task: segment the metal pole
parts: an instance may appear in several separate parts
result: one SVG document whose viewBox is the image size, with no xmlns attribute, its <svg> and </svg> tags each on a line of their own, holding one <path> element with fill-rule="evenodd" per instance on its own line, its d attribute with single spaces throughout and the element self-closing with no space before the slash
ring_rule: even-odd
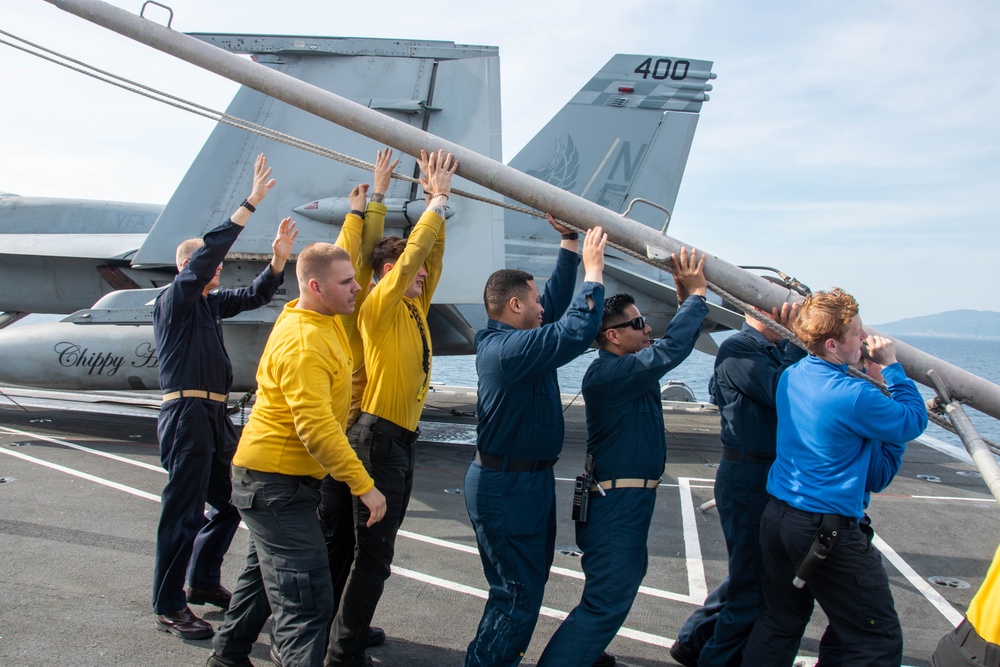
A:
<svg viewBox="0 0 1000 667">
<path fill-rule="evenodd" d="M 607 209 L 457 145 L 304 82 L 98 0 L 45 0 L 61 9 L 220 75 L 413 156 L 418 156 L 421 149 L 450 151 L 460 163 L 458 174 L 468 180 L 585 229 L 600 225 L 616 243 L 652 260 L 658 265 L 686 244 L 614 213 Z M 897 356 L 911 378 L 929 386 L 925 371 L 933 367 L 946 382 L 954 395 L 981 411 L 1000 419 L 1000 387 L 959 368 L 893 339 L 897 346 Z M 758 276 L 713 256 L 704 269 L 707 278 L 740 299 L 768 311 L 786 301 L 799 301 L 801 297 Z"/>
<path fill-rule="evenodd" d="M 927 373 L 949 418 L 966 447 L 994 498 L 1000 501 L 1000 468 L 996 459 L 985 442 L 979 435 L 960 403 L 952 398 L 948 389 L 941 380 L 935 370 L 931 369 Z"/>
</svg>

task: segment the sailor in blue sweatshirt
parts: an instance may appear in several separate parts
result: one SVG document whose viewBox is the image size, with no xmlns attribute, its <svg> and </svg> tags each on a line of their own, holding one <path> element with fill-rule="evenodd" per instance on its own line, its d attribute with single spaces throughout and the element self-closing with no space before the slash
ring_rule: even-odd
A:
<svg viewBox="0 0 1000 667">
<path fill-rule="evenodd" d="M 844 664 L 900 665 L 903 639 L 882 559 L 858 524 L 864 516 L 866 485 L 874 457 L 881 487 L 898 471 L 899 445 L 920 436 L 927 424 L 926 409 L 917 389 L 896 360 L 893 342 L 880 336 L 865 336 L 855 299 L 837 288 L 811 295 L 803 305 L 793 329 L 811 354 L 785 371 L 779 382 L 776 398 L 778 417 L 777 456 L 769 474 L 767 488 L 771 498 L 761 520 L 762 575 L 765 609 L 758 618 L 744 654 L 744 666 L 791 665 L 815 601 L 820 604 L 844 647 Z M 836 521 L 837 534 L 830 553 L 800 589 L 792 584 L 799 562 L 810 547 L 825 516 Z M 886 396 L 868 381 L 848 375 L 848 366 L 858 364 L 865 345 L 871 358 L 880 366 L 891 396 Z"/>
</svg>

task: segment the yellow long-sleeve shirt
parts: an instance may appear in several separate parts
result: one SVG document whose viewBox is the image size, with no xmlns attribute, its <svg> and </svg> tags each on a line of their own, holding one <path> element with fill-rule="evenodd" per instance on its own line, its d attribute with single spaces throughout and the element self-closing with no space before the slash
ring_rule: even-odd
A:
<svg viewBox="0 0 1000 667">
<path fill-rule="evenodd" d="M 444 218 L 428 209 L 423 214 L 408 238 L 406 247 L 390 271 L 383 276 L 366 300 L 360 311 L 360 329 L 362 333 L 368 382 L 362 400 L 362 410 L 388 420 L 409 430 L 416 430 L 424 403 L 430 376 L 430 358 L 431 342 L 426 318 L 434 292 L 441 276 L 445 241 Z M 420 297 L 413 299 L 404 296 L 422 265 L 428 272 Z M 423 336 L 428 350 L 428 370 L 423 370 L 424 344 Z M 413 307 L 419 317 L 419 323 L 415 320 L 407 304 Z"/>
<path fill-rule="evenodd" d="M 352 367 L 348 337 L 338 316 L 327 316 L 308 310 L 299 309 L 297 299 L 286 305 L 275 323 L 261 358 L 256 378 L 258 384 L 257 401 L 248 423 L 244 429 L 233 461 L 234 465 L 258 471 L 323 478 L 327 474 L 348 484 L 353 495 L 360 495 L 374 488 L 374 483 L 348 442 L 344 429 L 350 403 Z"/>
<path fill-rule="evenodd" d="M 369 287 L 373 276 L 373 270 L 368 261 L 368 257 L 379 240 L 383 237 L 385 216 L 387 209 L 385 205 L 375 202 L 368 202 L 364 219 L 351 213 L 346 216 L 335 244 L 348 252 L 355 270 L 355 279 L 362 288 L 356 299 L 354 312 L 340 317 L 350 341 L 355 370 L 363 366 L 364 360 L 362 339 L 358 326 L 360 310 L 370 291 Z"/>
<path fill-rule="evenodd" d="M 335 244 L 348 252 L 355 271 L 355 279 L 362 288 L 356 299 L 353 313 L 340 317 L 350 342 L 353 360 L 353 369 L 350 411 L 345 425 L 348 429 L 354 422 L 360 410 L 364 389 L 367 383 L 367 375 L 364 363 L 363 341 L 358 324 L 361 308 L 370 291 L 373 271 L 368 259 L 375 246 L 383 237 L 385 216 L 387 209 L 385 205 L 371 200 L 367 206 L 364 219 L 352 214 L 347 215 Z"/>
<path fill-rule="evenodd" d="M 1000 547 L 998 549 L 982 585 L 970 604 L 966 616 L 981 638 L 989 642 L 1000 645 Z"/>
</svg>

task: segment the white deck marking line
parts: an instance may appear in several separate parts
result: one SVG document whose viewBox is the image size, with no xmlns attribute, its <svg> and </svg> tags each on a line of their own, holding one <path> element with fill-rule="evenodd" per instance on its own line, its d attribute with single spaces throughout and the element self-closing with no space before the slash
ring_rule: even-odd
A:
<svg viewBox="0 0 1000 667">
<path fill-rule="evenodd" d="M 958 626 L 963 620 L 964 616 L 956 610 L 923 578 L 890 546 L 876 534 L 873 540 L 873 544 L 896 568 L 948 621 L 954 627 Z"/>
<path fill-rule="evenodd" d="M 0 448 L 0 452 L 29 462 L 34 463 L 74 476 L 122 491 L 143 498 L 155 501 L 160 503 L 160 496 L 136 489 L 125 485 L 69 468 L 24 454 L 21 452 L 4 448 Z"/>
<path fill-rule="evenodd" d="M 93 454 L 146 469 L 166 474 L 166 472 L 162 467 L 97 450 L 63 440 L 4 426 L 0 426 L 0 431 L 10 434 L 28 437 L 60 445 L 80 451 Z"/>
<path fill-rule="evenodd" d="M 15 451 L 0 448 L 0 452 L 68 474 L 143 498 L 157 502 L 161 502 L 161 496 L 150 493 L 109 480 L 40 459 Z M 239 527 L 246 530 L 246 524 L 241 520 Z"/>
<path fill-rule="evenodd" d="M 993 498 L 979 498 L 957 497 L 928 496 L 926 495 L 914 495 L 909 498 L 919 499 L 940 500 L 958 501 L 996 503 L 997 501 Z"/>
<path fill-rule="evenodd" d="M 702 605 L 708 594 L 703 563 L 693 497 L 691 490 L 691 481 L 711 481 L 702 479 L 682 477 L 677 479 L 680 487 L 680 501 L 689 587 L 688 600 L 693 604 Z"/>
<path fill-rule="evenodd" d="M 391 573 L 441 588 L 483 599 L 487 599 L 488 591 L 476 588 L 448 580 L 393 565 Z M 617 635 L 626 638 L 662 647 L 668 648 L 673 644 L 674 639 L 623 627 L 618 631 Z M 569 613 L 542 605 L 539 615 L 563 621 Z"/>
<path fill-rule="evenodd" d="M 889 545 L 876 536 L 875 545 L 925 596 L 956 627 L 963 618 L 957 611 L 910 568 Z M 2 453 L 146 499 L 161 502 L 160 496 L 102 478 L 46 461 L 12 450 L 0 448 Z M 402 576 L 484 599 L 488 596 L 485 591 L 393 565 L 392 571 Z M 617 634 L 623 637 L 668 648 L 673 643 L 673 639 L 622 627 Z M 404 536 L 442 546 L 467 550 L 471 547 L 399 530 Z M 542 606 L 540 614 L 559 620 L 565 619 L 569 613 Z M 693 499 L 689 497 L 688 502 L 693 513 Z M 686 484 L 691 478 L 682 478 L 682 486 Z M 241 521 L 239 527 L 246 530 L 247 526 Z M 938 598 L 943 607 L 935 603 L 934 597 Z M 682 495 L 682 507 L 685 502 Z M 804 660 L 816 660 L 811 657 Z M 696 527 L 694 532 L 697 537 Z"/>
<path fill-rule="evenodd" d="M 701 558 L 700 543 L 694 511 L 694 504 L 690 489 L 690 481 L 712 481 L 696 478 L 682 478 L 681 484 L 676 485 L 680 490 L 682 513 L 684 519 L 686 551 L 689 555 L 687 562 L 690 594 L 685 594 L 672 592 L 647 586 L 640 586 L 639 593 L 658 598 L 676 601 L 697 606 L 702 605 L 707 596 L 707 586 L 705 582 L 704 566 Z M 470 554 L 479 555 L 478 548 L 400 529 L 397 535 L 429 544 Z M 582 572 L 553 565 L 549 572 L 574 579 L 584 580 L 585 576 Z M 695 546 L 693 555 L 689 543 L 693 539 Z"/>
</svg>

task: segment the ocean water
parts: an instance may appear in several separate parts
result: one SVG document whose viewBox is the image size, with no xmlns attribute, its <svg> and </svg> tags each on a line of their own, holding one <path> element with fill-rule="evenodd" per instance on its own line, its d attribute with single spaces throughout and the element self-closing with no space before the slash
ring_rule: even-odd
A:
<svg viewBox="0 0 1000 667">
<path fill-rule="evenodd" d="M 1000 384 L 1000 339 L 957 338 L 922 336 L 898 336 L 901 340 L 928 353 L 971 372 L 996 384 Z M 713 370 L 714 357 L 695 350 L 684 362 L 666 376 L 664 380 L 679 380 L 687 384 L 699 401 L 708 401 L 708 382 Z M 473 355 L 462 356 L 435 357 L 433 362 L 432 381 L 454 386 L 476 387 L 477 381 Z M 596 354 L 594 349 L 558 370 L 561 391 L 567 394 L 579 393 L 584 373 Z M 1000 422 L 971 408 L 965 409 L 982 436 L 996 443 L 1000 443 Z M 958 437 L 931 423 L 925 434 L 952 444 L 962 444 Z M 935 392 L 919 384 L 922 395 L 929 398 Z M 712 335 L 720 344 L 731 332 Z"/>
</svg>

